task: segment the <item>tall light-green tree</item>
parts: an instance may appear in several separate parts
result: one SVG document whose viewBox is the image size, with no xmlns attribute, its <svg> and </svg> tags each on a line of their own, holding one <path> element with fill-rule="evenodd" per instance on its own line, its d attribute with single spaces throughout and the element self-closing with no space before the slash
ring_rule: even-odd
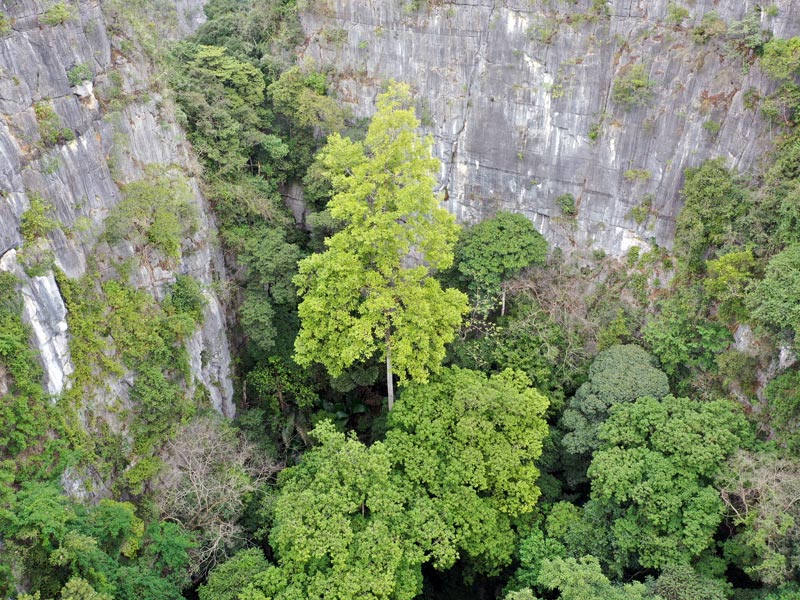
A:
<svg viewBox="0 0 800 600">
<path fill-rule="evenodd" d="M 302 300 L 298 308 L 302 327 L 294 345 L 298 364 L 322 363 L 334 377 L 357 361 L 367 360 L 377 353 L 385 360 L 389 410 L 394 402 L 393 374 L 397 374 L 401 383 L 409 379 L 425 382 L 430 371 L 437 371 L 467 307 L 467 297 L 455 289 L 443 289 L 430 273 L 451 266 L 458 229 L 453 217 L 440 206 L 433 187 L 440 162 L 431 156 L 431 139 L 420 137 L 408 85 L 392 83 L 387 92 L 378 97 L 376 110 L 363 143 L 333 134 L 318 158 L 331 180 L 334 194 L 328 206 L 331 215 L 346 225 L 326 241 L 327 250 L 302 260 L 295 281 Z"/>
</svg>

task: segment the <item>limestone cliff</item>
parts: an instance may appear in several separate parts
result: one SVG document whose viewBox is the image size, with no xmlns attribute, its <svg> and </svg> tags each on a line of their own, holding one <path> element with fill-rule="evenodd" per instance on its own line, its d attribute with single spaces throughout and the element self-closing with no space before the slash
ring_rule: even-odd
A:
<svg viewBox="0 0 800 600">
<path fill-rule="evenodd" d="M 762 29 L 782 38 L 800 33 L 800 3 L 780 0 L 754 14 L 755 2 L 736 0 L 703 0 L 682 3 L 663 0 L 566 1 L 546 0 L 479 0 L 405 3 L 401 0 L 315 0 L 302 14 L 306 40 L 302 53 L 334 71 L 338 96 L 359 116 L 371 115 L 375 96 L 383 82 L 391 77 L 413 85 L 424 127 L 434 135 L 436 155 L 444 162 L 441 182 L 448 208 L 464 221 L 474 221 L 501 208 L 525 213 L 549 240 L 568 252 L 598 249 L 619 257 L 633 245 L 671 247 L 684 169 L 720 155 L 740 171 L 750 170 L 769 147 L 774 133 L 758 115 L 758 100 L 773 86 L 760 72 L 742 38 L 745 18 L 760 36 Z M 628 108 L 614 100 L 613 85 L 640 63 L 653 84 L 651 101 Z M 698 43 L 695 28 L 710 22 L 714 10 L 728 31 Z M 566 193 L 574 196 L 574 217 L 557 205 L 556 199 Z M 673 15 L 684 3 L 687 16 L 683 20 Z"/>
<path fill-rule="evenodd" d="M 225 278 L 222 257 L 215 240 L 215 228 L 194 176 L 198 169 L 174 116 L 152 81 L 159 79 L 150 62 L 132 43 L 133 33 L 123 18 L 127 3 L 86 0 L 60 3 L 68 9 L 67 18 L 54 23 L 48 12 L 55 3 L 35 0 L 4 0 L 0 6 L 10 26 L 0 39 L 0 269 L 14 272 L 21 280 L 25 319 L 30 323 L 35 343 L 45 366 L 47 390 L 57 396 L 64 388 L 73 369 L 69 353 L 66 308 L 50 269 L 27 275 L 19 259 L 25 245 L 19 222 L 35 199 L 52 208 L 51 217 L 57 224 L 36 251 L 53 257 L 55 266 L 72 279 L 85 274 L 88 263 L 104 264 L 104 255 L 120 262 L 142 252 L 130 244 L 107 245 L 100 236 L 105 218 L 122 199 L 121 186 L 142 179 L 149 164 L 177 166 L 187 177 L 200 221 L 194 235 L 182 241 L 182 257 L 174 263 L 145 258 L 137 262 L 130 277 L 131 284 L 161 298 L 178 273 L 191 275 L 202 283 L 207 302 L 204 324 L 187 342 L 193 380 L 206 387 L 211 404 L 226 415 L 233 415 L 230 357 L 223 311 L 212 285 L 216 278 Z M 197 27 L 203 17 L 201 0 L 182 0 L 171 7 L 159 33 L 176 37 Z M 127 384 L 122 380 L 105 382 L 114 393 L 124 396 Z"/>
</svg>

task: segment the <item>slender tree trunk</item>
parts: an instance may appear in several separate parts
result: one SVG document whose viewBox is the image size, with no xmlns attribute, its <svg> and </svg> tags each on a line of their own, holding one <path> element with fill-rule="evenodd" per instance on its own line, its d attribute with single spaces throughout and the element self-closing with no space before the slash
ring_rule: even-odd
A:
<svg viewBox="0 0 800 600">
<path fill-rule="evenodd" d="M 501 316 L 504 316 L 506 308 L 506 291 L 504 286 L 502 289 L 502 299 L 501 312 Z"/>
<path fill-rule="evenodd" d="M 391 411 L 393 407 L 394 399 L 394 392 L 391 359 L 390 335 L 387 330 L 386 337 L 386 376 L 387 382 L 388 404 L 388 410 Z"/>
</svg>

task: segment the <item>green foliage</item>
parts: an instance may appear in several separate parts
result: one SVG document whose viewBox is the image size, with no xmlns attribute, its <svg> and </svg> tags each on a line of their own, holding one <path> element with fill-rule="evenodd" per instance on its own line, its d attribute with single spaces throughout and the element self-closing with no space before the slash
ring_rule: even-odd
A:
<svg viewBox="0 0 800 600">
<path fill-rule="evenodd" d="M 588 474 L 592 483 L 592 498 L 618 505 L 624 512 L 614 521 L 613 532 L 620 547 L 636 556 L 639 564 L 644 567 L 662 568 L 670 564 L 685 563 L 697 557 L 713 543 L 713 537 L 723 517 L 724 507 L 712 483 L 728 456 L 748 438 L 748 429 L 743 415 L 728 401 L 697 402 L 686 398 L 668 396 L 661 400 L 642 398 L 633 403 L 618 404 L 599 432 L 604 445 L 594 456 Z"/>
<path fill-rule="evenodd" d="M 764 71 L 773 78 L 781 80 L 790 80 L 800 72 L 800 37 L 795 37 L 790 39 L 778 38 L 770 41 L 764 45 L 764 50 L 761 60 L 761 65 Z"/>
<path fill-rule="evenodd" d="M 800 491 L 800 462 L 793 456 L 782 457 L 778 454 L 763 450 L 759 452 L 741 451 L 729 460 L 728 468 L 719 475 L 717 482 L 721 495 L 729 510 L 729 516 L 735 528 L 734 533 L 725 543 L 726 556 L 753 578 L 773 587 L 796 580 L 799 574 L 800 544 L 800 510 L 796 500 Z"/>
<path fill-rule="evenodd" d="M 427 385 L 416 384 L 405 389 L 400 401 L 389 417 L 386 445 L 407 479 L 426 490 L 437 513 L 442 514 L 450 530 L 454 532 L 454 544 L 484 572 L 494 572 L 509 562 L 515 539 L 511 518 L 532 512 L 541 493 L 536 485 L 539 472 L 534 463 L 542 453 L 542 443 L 547 434 L 547 426 L 542 417 L 548 403 L 545 397 L 529 387 L 529 381 L 521 373 L 508 370 L 488 378 L 478 372 L 453 368 L 445 370 Z"/>
<path fill-rule="evenodd" d="M 787 127 L 792 127 L 796 125 L 798 112 L 800 105 L 800 87 L 793 83 L 785 83 L 765 99 L 761 107 L 761 114 L 769 121 L 776 124 Z"/>
<path fill-rule="evenodd" d="M 30 206 L 22 215 L 20 221 L 20 229 L 25 243 L 32 243 L 45 236 L 58 227 L 58 222 L 47 214 L 53 209 L 52 205 L 48 204 L 37 194 L 33 193 L 29 195 Z"/>
<path fill-rule="evenodd" d="M 391 457 L 385 445 L 378 442 L 368 448 L 355 439 L 336 432 L 330 423 L 324 422 L 313 431 L 320 444 L 305 454 L 300 465 L 283 471 L 280 477 L 281 493 L 274 506 L 274 524 L 269 538 L 280 566 L 272 567 L 256 577 L 251 586 L 276 600 L 321 597 L 339 600 L 363 597 L 404 600 L 416 597 L 421 590 L 422 581 L 420 567 L 431 550 L 425 547 L 425 534 L 431 540 L 448 535 L 437 514 L 426 504 L 416 508 L 411 492 L 391 475 Z"/>
<path fill-rule="evenodd" d="M 67 321 L 71 332 L 70 351 L 75 367 L 72 377 L 73 387 L 66 393 L 70 401 L 77 404 L 97 393 L 98 384 L 110 376 L 119 377 L 128 369 L 135 374 L 130 396 L 136 403 L 126 419 L 136 438 L 133 448 L 102 458 L 96 456 L 104 452 L 102 437 L 86 436 L 84 450 L 98 458 L 96 468 L 118 468 L 136 455 L 137 465 L 127 473 L 126 483 L 140 489 L 144 478 L 155 475 L 158 462 L 148 460 L 150 454 L 159 447 L 172 432 L 176 424 L 193 412 L 193 406 L 183 386 L 188 370 L 188 360 L 182 343 L 197 327 L 196 314 L 178 311 L 172 303 L 174 295 L 168 296 L 161 308 L 146 291 L 135 289 L 116 281 L 99 282 L 97 274 L 91 273 L 78 280 L 71 280 L 57 272 L 57 279 L 68 310 Z"/>
<path fill-rule="evenodd" d="M 135 439 L 134 450 L 137 454 L 143 455 L 152 451 L 155 444 L 166 439 L 178 424 L 193 414 L 193 405 L 178 384 L 166 377 L 160 365 L 144 365 L 139 370 L 129 395 L 136 405 L 131 431 Z"/>
<path fill-rule="evenodd" d="M 17 279 L 9 273 L 0 272 L 0 370 L 9 383 L 8 390 L 0 398 L 0 460 L 12 459 L 27 450 L 32 451 L 45 439 L 54 416 L 41 384 L 42 374 L 37 355 L 28 345 L 29 328 L 22 322 L 22 304 L 16 288 Z M 6 471 L 6 466 L 0 463 L 0 474 Z M 0 493 L 0 503 L 4 499 Z"/>
<path fill-rule="evenodd" d="M 258 599 L 258 592 L 277 599 L 323 597 L 343 600 L 357 597 L 412 599 L 421 592 L 421 566 L 429 561 L 439 570 L 452 566 L 460 554 L 470 558 L 482 571 L 493 572 L 510 561 L 515 539 L 511 518 L 531 512 L 538 498 L 537 471 L 533 463 L 539 456 L 547 428 L 541 417 L 548 401 L 529 386 L 524 377 L 511 371 L 489 378 L 472 371 L 449 369 L 432 378 L 430 385 L 413 384 L 407 387 L 390 418 L 387 439 L 367 447 L 352 436 L 341 435 L 326 421 L 312 432 L 321 444 L 307 452 L 298 466 L 284 470 L 280 477 L 281 492 L 274 506 L 270 541 L 279 562 L 255 576 L 245 592 Z M 260 569 L 261 559 L 253 558 L 253 571 Z M 226 586 L 212 574 L 210 583 Z"/>
<path fill-rule="evenodd" d="M 645 169 L 629 169 L 623 172 L 623 176 L 627 181 L 634 182 L 648 181 L 652 176 L 650 171 Z"/>
<path fill-rule="evenodd" d="M 737 181 L 735 174 L 724 166 L 724 162 L 722 158 L 706 161 L 701 167 L 687 169 L 685 173 L 685 183 L 681 192 L 684 202 L 684 206 L 676 221 L 675 253 L 691 271 L 701 271 L 704 259 L 708 251 L 741 242 L 742 230 L 741 221 L 748 211 L 751 201 L 746 189 Z"/>
<path fill-rule="evenodd" d="M 654 366 L 654 359 L 638 345 L 618 345 L 599 353 L 589 369 L 588 379 L 570 400 L 562 418 L 562 425 L 567 432 L 562 440 L 563 447 L 572 454 L 588 455 L 595 451 L 600 445 L 598 430 L 608 417 L 611 411 L 616 404 L 632 402 L 647 395 L 658 399 L 669 394 L 669 385 L 666 375 Z"/>
<path fill-rule="evenodd" d="M 266 71 L 271 74 L 288 67 L 294 57 L 292 53 L 302 38 L 296 3 L 292 0 L 281 0 L 269 2 L 262 2 L 258 0 L 211 0 L 203 7 L 207 17 L 206 23 L 200 28 L 195 37 L 200 44 L 225 47 L 230 54 L 240 59 L 263 65 Z"/>
<path fill-rule="evenodd" d="M 61 120 L 50 103 L 44 100 L 34 104 L 34 111 L 37 121 L 39 129 L 39 133 L 42 144 L 47 147 L 74 140 L 75 136 L 72 130 L 61 125 Z"/>
<path fill-rule="evenodd" d="M 790 370 L 778 376 L 771 380 L 764 391 L 764 396 L 769 405 L 768 413 L 770 417 L 770 427 L 779 444 L 786 447 L 792 453 L 800 452 L 800 371 Z"/>
<path fill-rule="evenodd" d="M 747 289 L 753 280 L 756 264 L 751 249 L 726 253 L 717 259 L 708 261 L 706 267 L 707 277 L 702 281 L 709 299 L 718 303 L 718 314 L 723 321 L 731 323 L 746 320 L 748 313 L 745 303 Z"/>
<path fill-rule="evenodd" d="M 632 208 L 630 217 L 631 216 L 636 223 L 640 225 L 645 223 L 651 214 L 653 201 L 653 195 L 646 195 L 642 200 L 641 204 Z"/>
<path fill-rule="evenodd" d="M 115 598 L 119 600 L 173 600 L 188 582 L 184 576 L 189 558 L 186 549 L 193 544 L 183 530 L 174 523 L 155 524 L 145 530 L 143 522 L 135 516 L 133 504 L 102 500 L 98 505 L 87 507 L 73 503 L 53 484 L 28 482 L 20 489 L 6 519 L 0 517 L 0 531 L 6 543 L 15 550 L 10 557 L 35 594 L 52 597 L 61 592 L 59 598 Z M 163 538 L 168 530 L 169 539 Z"/>
<path fill-rule="evenodd" d="M 281 73 L 280 77 L 269 86 L 268 90 L 273 102 L 275 110 L 287 116 L 295 123 L 301 127 L 317 127 L 327 133 L 338 131 L 344 127 L 344 118 L 342 110 L 334 99 L 326 95 L 327 83 L 324 75 L 312 70 L 307 66 L 295 66 Z"/>
<path fill-rule="evenodd" d="M 173 69 L 172 84 L 177 100 L 187 119 L 189 128 L 189 138 L 199 156 L 223 176 L 243 170 L 251 156 L 260 148 L 273 160 L 283 159 L 288 152 L 288 147 L 276 136 L 263 133 L 262 127 L 267 115 L 264 108 L 265 81 L 261 72 L 252 65 L 229 55 L 225 48 L 183 42 L 174 49 L 174 59 L 180 66 Z"/>
<path fill-rule="evenodd" d="M 268 569 L 269 565 L 262 551 L 256 547 L 239 552 L 231 558 L 213 570 L 205 583 L 198 588 L 199 600 L 238 600 L 240 592 L 254 579 L 260 574 Z"/>
<path fill-rule="evenodd" d="M 708 120 L 703 123 L 703 128 L 711 137 L 715 137 L 719 132 L 721 128 L 721 123 L 713 120 Z"/>
<path fill-rule="evenodd" d="M 73 86 L 79 85 L 85 81 L 92 81 L 94 74 L 90 66 L 84 63 L 79 63 L 72 67 L 67 73 L 69 83 Z"/>
<path fill-rule="evenodd" d="M 73 19 L 75 16 L 73 8 L 64 2 L 59 2 L 50 6 L 40 17 L 40 22 L 46 25 L 51 26 L 61 25 Z"/>
<path fill-rule="evenodd" d="M 177 275 L 175 282 L 170 286 L 169 291 L 164 303 L 164 307 L 167 312 L 173 315 L 183 316 L 184 315 L 190 317 L 194 323 L 199 324 L 203 323 L 204 312 L 207 302 L 204 296 L 200 283 L 193 277 L 186 275 Z"/>
<path fill-rule="evenodd" d="M 726 348 L 732 340 L 731 332 L 721 324 L 710 319 L 708 315 L 708 301 L 700 286 L 687 286 L 677 289 L 675 293 L 658 304 L 658 313 L 647 322 L 643 330 L 643 336 L 654 355 L 658 358 L 663 370 L 675 381 L 693 372 L 711 370 L 715 362 L 715 354 Z"/>
<path fill-rule="evenodd" d="M 568 192 L 557 197 L 555 202 L 565 216 L 570 217 L 574 217 L 577 213 L 577 209 L 575 203 L 575 199 L 573 195 Z"/>
<path fill-rule="evenodd" d="M 562 600 L 646 600 L 646 589 L 644 585 L 638 582 L 630 583 L 620 586 L 613 585 L 602 572 L 598 559 L 591 555 L 587 555 L 577 560 L 573 558 L 561 558 L 547 559 L 543 561 L 541 573 L 538 580 L 542 587 L 549 590 L 558 589 Z"/>
<path fill-rule="evenodd" d="M 667 4 L 667 20 L 669 24 L 678 27 L 690 16 L 688 9 L 673 2 Z"/>
<path fill-rule="evenodd" d="M 653 97 L 653 93 L 652 89 L 655 85 L 655 81 L 650 79 L 644 64 L 626 65 L 615 80 L 612 90 L 612 97 L 613 101 L 624 109 L 628 110 L 638 106 L 644 106 L 650 103 Z"/>
<path fill-rule="evenodd" d="M 137 246 L 151 246 L 168 258 L 179 259 L 181 255 L 181 246 L 184 238 L 193 234 L 197 227 L 197 217 L 196 210 L 192 204 L 192 193 L 185 178 L 154 167 L 147 174 L 145 179 L 128 184 L 123 187 L 123 200 L 117 204 L 107 218 L 105 237 L 110 244 L 116 244 L 126 240 Z"/>
<path fill-rule="evenodd" d="M 800 295 L 800 245 L 794 245 L 774 256 L 767 265 L 763 280 L 756 284 L 749 298 L 749 304 L 752 308 L 751 313 L 753 319 L 777 330 L 789 330 L 795 332 L 795 337 L 800 329 L 800 304 L 797 299 Z"/>
<path fill-rule="evenodd" d="M 344 228 L 326 241 L 327 251 L 301 260 L 295 282 L 302 300 L 298 308 L 302 326 L 295 343 L 296 359 L 301 366 L 320 361 L 334 377 L 355 362 L 367 360 L 377 352 L 389 361 L 402 382 L 409 378 L 425 382 L 429 371 L 437 371 L 444 354 L 444 345 L 452 340 L 466 307 L 466 297 L 455 289 L 442 290 L 437 280 L 429 276 L 431 269 L 445 269 L 452 263 L 457 227 L 452 216 L 439 206 L 433 191 L 438 162 L 430 156 L 430 139 L 421 139 L 415 131 L 419 124 L 413 113 L 409 89 L 397 83 L 378 99 L 378 111 L 372 121 L 364 144 L 332 135 L 320 158 L 331 178 L 335 194 L 329 205 L 332 216 L 345 222 Z M 412 248 L 422 261 L 410 256 Z"/>
<path fill-rule="evenodd" d="M 8 34 L 11 30 L 11 21 L 6 14 L 0 12 L 0 36 Z"/>
<path fill-rule="evenodd" d="M 727 587 L 723 581 L 698 574 L 691 566 L 684 564 L 675 564 L 666 566 L 650 587 L 653 595 L 664 600 L 695 600 L 701 598 L 705 600 L 725 600 L 729 596 Z"/>
<path fill-rule="evenodd" d="M 702 16 L 700 25 L 692 30 L 693 40 L 699 44 L 705 44 L 710 40 L 725 34 L 727 30 L 727 24 L 717 11 L 710 11 Z"/>
<path fill-rule="evenodd" d="M 773 37 L 771 31 L 762 29 L 762 10 L 760 6 L 754 6 L 741 20 L 733 22 L 728 26 L 726 37 L 728 49 L 747 57 L 762 55 L 765 44 Z"/>
<path fill-rule="evenodd" d="M 461 274 L 477 305 L 485 295 L 491 297 L 499 294 L 502 283 L 518 274 L 526 267 L 542 263 L 546 260 L 547 244 L 543 237 L 537 232 L 531 221 L 521 214 L 501 211 L 493 217 L 464 230 L 455 249 L 455 265 L 457 270 Z"/>
<path fill-rule="evenodd" d="M 255 356 L 264 357 L 277 346 L 281 354 L 289 354 L 292 340 L 278 340 L 280 322 L 286 330 L 290 322 L 296 321 L 296 317 L 287 318 L 288 309 L 293 309 L 297 301 L 297 294 L 292 278 L 296 272 L 298 261 L 303 257 L 303 253 L 297 244 L 288 242 L 284 230 L 261 226 L 244 229 L 240 249 L 239 260 L 248 270 L 248 286 L 245 291 L 245 298 L 240 311 L 242 327 L 251 345 L 250 352 Z"/>
</svg>

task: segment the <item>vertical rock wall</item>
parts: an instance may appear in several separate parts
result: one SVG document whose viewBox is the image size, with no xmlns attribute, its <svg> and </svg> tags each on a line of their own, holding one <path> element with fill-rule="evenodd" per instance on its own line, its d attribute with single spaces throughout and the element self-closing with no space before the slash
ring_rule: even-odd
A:
<svg viewBox="0 0 800 600">
<path fill-rule="evenodd" d="M 223 260 L 215 241 L 215 228 L 193 174 L 199 171 L 168 103 L 163 101 L 154 82 L 160 77 L 141 53 L 132 50 L 121 31 L 118 12 L 124 3 L 67 0 L 73 16 L 63 23 L 48 26 L 41 17 L 53 3 L 34 0 L 2 0 L 0 9 L 11 21 L 11 30 L 0 38 L 0 268 L 20 276 L 26 319 L 31 325 L 45 368 L 47 389 L 54 395 L 61 392 L 72 369 L 67 344 L 66 310 L 51 272 L 30 278 L 19 265 L 18 252 L 24 245 L 19 222 L 35 196 L 52 206 L 59 227 L 47 235 L 46 250 L 52 252 L 57 266 L 72 278 L 84 275 L 88 263 L 103 256 L 121 261 L 138 253 L 134 247 L 109 247 L 98 240 L 106 217 L 121 200 L 120 186 L 143 178 L 149 164 L 177 166 L 189 179 L 201 224 L 191 239 L 184 240 L 180 263 L 141 260 L 130 280 L 160 299 L 178 274 L 189 274 L 203 283 L 208 304 L 203 327 L 187 342 L 193 378 L 207 388 L 213 407 L 227 415 L 233 414 L 230 356 L 222 307 L 212 289 L 215 278 L 224 278 Z M 202 0 L 179 0 L 168 35 L 180 36 L 194 29 L 203 20 Z M 34 106 L 51 105 L 72 140 L 49 145 L 42 140 Z M 76 65 L 87 65 L 93 74 L 92 81 L 72 86 L 67 75 Z M 149 17 L 142 16 L 145 27 Z"/>
<path fill-rule="evenodd" d="M 684 169 L 712 157 L 723 156 L 732 167 L 746 171 L 770 148 L 775 134 L 746 99 L 769 92 L 773 85 L 752 64 L 753 58 L 719 36 L 702 45 L 695 42 L 691 30 L 712 10 L 730 25 L 754 10 L 755 2 L 736 0 L 703 0 L 669 3 L 665 0 L 615 0 L 605 4 L 588 0 L 472 0 L 411 3 L 403 0 L 315 0 L 302 17 L 306 39 L 303 55 L 334 71 L 338 96 L 359 116 L 369 116 L 381 84 L 391 78 L 411 83 L 418 98 L 418 114 L 435 139 L 435 154 L 444 162 L 440 180 L 448 208 L 464 221 L 475 221 L 502 208 L 525 213 L 550 241 L 568 251 L 588 252 L 595 249 L 620 257 L 632 246 L 671 246 Z M 629 110 L 612 101 L 613 84 L 634 64 L 642 63 L 654 82 L 652 102 Z M 800 33 L 800 4 L 788 0 L 761 4 L 760 27 L 782 38 Z M 668 4 L 684 5 L 691 15 L 680 26 L 668 22 Z M 576 217 L 565 214 L 555 201 L 565 193 L 575 197 Z"/>
</svg>

